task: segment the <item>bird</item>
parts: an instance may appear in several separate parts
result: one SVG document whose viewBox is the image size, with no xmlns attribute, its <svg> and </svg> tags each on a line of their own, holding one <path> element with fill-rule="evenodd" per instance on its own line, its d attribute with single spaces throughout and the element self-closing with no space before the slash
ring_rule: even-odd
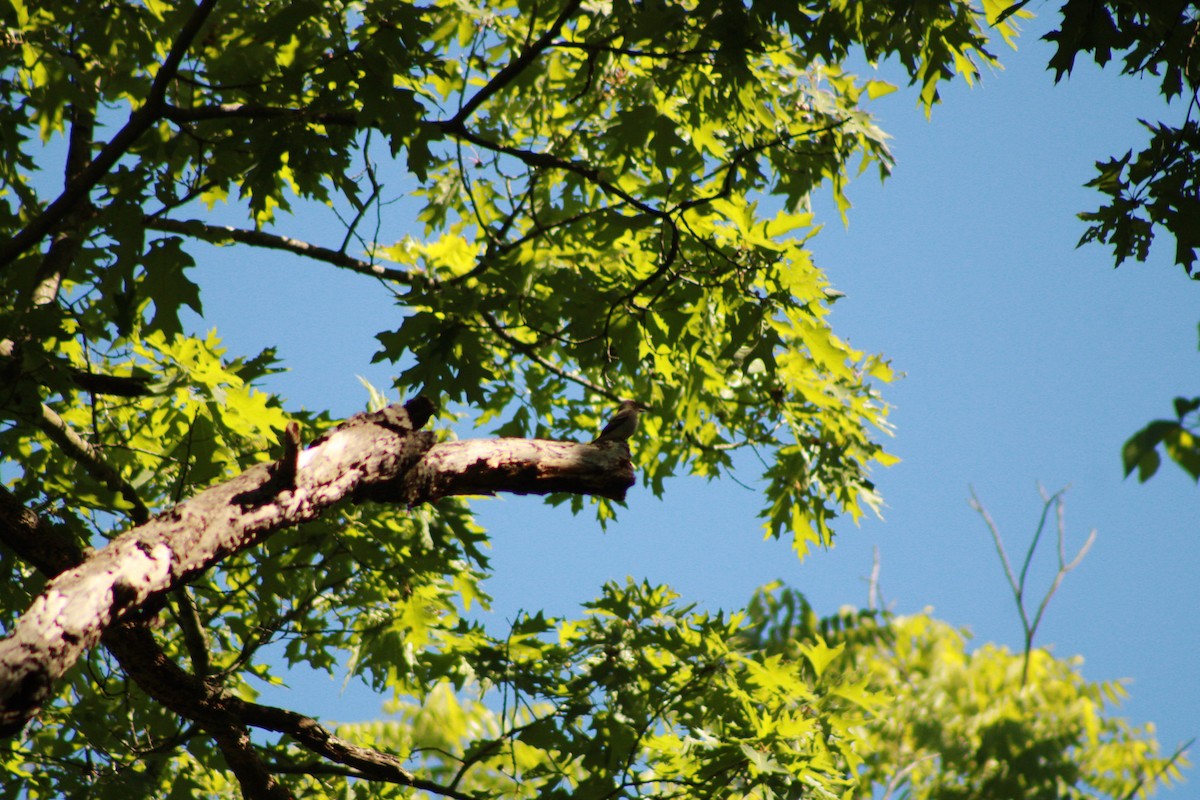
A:
<svg viewBox="0 0 1200 800">
<path fill-rule="evenodd" d="M 603 442 L 623 442 L 629 439 L 637 429 L 638 423 L 638 417 L 640 413 L 649 410 L 648 407 L 634 400 L 623 399 L 616 412 L 592 443 L 595 444 Z"/>
</svg>

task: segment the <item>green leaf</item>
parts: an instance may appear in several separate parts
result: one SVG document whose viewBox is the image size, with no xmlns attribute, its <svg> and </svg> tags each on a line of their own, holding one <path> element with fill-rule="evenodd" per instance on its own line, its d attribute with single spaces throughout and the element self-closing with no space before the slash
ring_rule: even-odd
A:
<svg viewBox="0 0 1200 800">
<path fill-rule="evenodd" d="M 170 335 L 183 333 L 178 312 L 183 305 L 200 315 L 203 311 L 198 286 L 186 276 L 185 270 L 194 266 L 194 260 L 182 248 L 183 240 L 179 237 L 167 237 L 152 241 L 142 259 L 145 275 L 139 287 L 154 304 L 154 313 L 147 331 L 161 331 Z"/>
</svg>

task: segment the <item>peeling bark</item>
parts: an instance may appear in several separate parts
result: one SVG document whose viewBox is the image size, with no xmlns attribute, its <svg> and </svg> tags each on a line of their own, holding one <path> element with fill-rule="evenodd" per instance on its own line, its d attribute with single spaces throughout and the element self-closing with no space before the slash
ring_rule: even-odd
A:
<svg viewBox="0 0 1200 800">
<path fill-rule="evenodd" d="M 418 431 L 434 410 L 428 400 L 419 398 L 407 404 L 353 417 L 303 451 L 288 448 L 282 463 L 258 466 L 225 483 L 209 489 L 135 527 L 76 564 L 77 550 L 53 566 L 63 568 L 0 644 L 0 736 L 15 736 L 51 696 L 54 683 L 116 623 L 131 620 L 137 610 L 154 608 L 164 594 L 237 552 L 253 547 L 275 531 L 314 519 L 342 500 L 400 502 L 410 506 L 462 494 L 574 492 L 621 500 L 635 479 L 624 444 L 599 445 L 519 439 L 475 440 L 434 444 L 434 433 Z M 15 515 L 0 514 L 0 522 L 34 524 Z M 21 539 L 10 527 L 4 539 Z"/>
<path fill-rule="evenodd" d="M 566 492 L 598 496 L 620 501 L 635 480 L 627 447 L 619 443 L 594 446 L 568 442 L 507 438 L 495 440 L 466 440 L 435 445 L 416 463 L 405 479 L 402 500 L 411 506 L 452 495 L 494 493 L 500 491 L 519 494 L 544 494 L 552 492 Z"/>
</svg>

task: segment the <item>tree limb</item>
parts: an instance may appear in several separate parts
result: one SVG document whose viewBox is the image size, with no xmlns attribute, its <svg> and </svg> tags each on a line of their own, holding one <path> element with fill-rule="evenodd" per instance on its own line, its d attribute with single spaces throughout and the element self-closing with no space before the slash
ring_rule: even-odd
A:
<svg viewBox="0 0 1200 800">
<path fill-rule="evenodd" d="M 401 760 L 396 756 L 353 744 L 337 737 L 312 718 L 292 711 L 229 698 L 230 707 L 234 714 L 253 727 L 286 734 L 306 749 L 329 760 L 355 769 L 365 778 L 412 786 L 415 781 L 413 774 L 403 767 Z"/>
<path fill-rule="evenodd" d="M 145 621 L 126 620 L 118 623 L 104 633 L 102 641 L 119 662 L 123 670 L 151 697 L 180 716 L 198 722 L 217 744 L 227 764 L 237 779 L 245 797 L 266 800 L 284 800 L 292 797 L 291 791 L 277 781 L 259 757 L 251 741 L 249 727 L 231 708 L 225 693 L 216 686 L 186 673 L 166 656 L 155 640 Z"/>
<path fill-rule="evenodd" d="M 86 553 L 62 528 L 51 525 L 22 505 L 12 493 L 0 484 L 0 541 L 49 578 L 85 563 Z M 180 714 L 185 704 L 178 698 L 189 696 L 178 688 L 182 682 L 168 680 L 171 673 L 161 665 L 171 665 L 145 627 L 137 623 L 124 622 L 105 635 L 104 641 L 125 670 L 151 696 L 161 700 L 165 705 Z M 265 800 L 281 800 L 292 797 L 262 766 L 253 752 L 245 726 L 228 717 L 220 718 L 210 712 L 201 714 L 181 714 L 190 719 L 203 718 L 206 722 L 205 728 L 214 738 L 247 797 Z M 176 688 L 173 702 L 164 687 L 174 684 Z M 188 704 L 189 711 L 200 706 L 199 701 Z"/>
<path fill-rule="evenodd" d="M 310 752 L 346 767 L 343 773 L 357 778 L 398 783 L 459 800 L 474 800 L 469 794 L 413 776 L 396 756 L 350 743 L 332 734 L 312 718 L 295 712 L 240 700 L 225 693 L 215 681 L 205 680 L 203 674 L 189 675 L 166 657 L 144 620 L 122 620 L 103 634 L 102 641 L 126 672 L 148 695 L 182 717 L 199 723 L 215 740 L 248 798 L 284 798 L 292 795 L 271 776 L 276 773 L 308 771 L 262 763 L 253 748 L 248 733 L 249 726 L 286 734 Z M 84 563 L 85 552 L 61 531 L 24 506 L 0 484 L 0 540 L 49 578 Z M 324 772 L 336 772 L 338 768 L 316 768 Z"/>
<path fill-rule="evenodd" d="M 406 284 L 412 284 L 414 280 L 412 275 L 406 271 L 382 266 L 355 258 L 341 251 L 315 245 L 285 236 L 254 230 L 208 224 L 197 220 L 178 220 L 148 215 L 145 219 L 145 227 L 165 232 L 176 233 L 216 244 L 232 241 L 253 246 L 281 250 L 331 264 L 364 275 L 392 280 Z"/>
<path fill-rule="evenodd" d="M 531 44 L 497 73 L 461 107 L 450 122 L 451 126 L 460 127 L 471 114 L 489 98 L 507 85 L 526 68 L 545 50 L 549 47 L 570 17 L 577 12 L 583 0 L 569 0 L 559 15 L 539 39 Z"/>
<path fill-rule="evenodd" d="M 0 736 L 14 736 L 51 696 L 53 685 L 107 631 L 133 618 L 133 612 L 159 602 L 166 593 L 233 554 L 254 546 L 275 531 L 311 520 L 343 500 L 424 503 L 450 495 L 508 491 L 527 494 L 569 491 L 620 499 L 634 480 L 627 447 L 620 444 L 599 445 L 514 439 L 434 443 L 434 434 L 416 431 L 430 418 L 434 407 L 426 398 L 417 398 L 407 404 L 353 417 L 297 455 L 294 474 L 275 465 L 260 465 L 220 485 L 207 490 L 119 536 L 80 564 L 53 579 L 0 645 Z"/>
<path fill-rule="evenodd" d="M 411 506 L 433 501 L 450 495 L 491 494 L 501 491 L 519 494 L 543 494 L 555 492 L 573 492 L 623 501 L 626 489 L 635 482 L 627 446 L 619 443 L 595 446 L 569 442 L 529 439 L 506 438 L 494 440 L 466 440 L 439 444 L 429 450 L 407 475 L 399 498 Z"/>
<path fill-rule="evenodd" d="M 25 506 L 0 482 L 0 542 L 9 547 L 18 557 L 32 565 L 49 578 L 81 564 L 86 556 L 84 548 L 62 528 L 51 524 Z"/>
</svg>

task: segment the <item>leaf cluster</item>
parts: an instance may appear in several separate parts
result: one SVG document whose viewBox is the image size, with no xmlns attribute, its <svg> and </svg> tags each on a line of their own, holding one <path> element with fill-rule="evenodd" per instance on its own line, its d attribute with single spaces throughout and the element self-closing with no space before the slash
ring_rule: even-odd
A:
<svg viewBox="0 0 1200 800">
<path fill-rule="evenodd" d="M 968 635 L 926 615 L 899 617 L 880 612 L 846 612 L 819 621 L 797 591 L 776 585 L 763 588 L 748 607 L 752 642 L 794 654 L 809 653 L 815 642 L 837 647 L 829 671 L 876 699 L 872 714 L 858 733 L 866 762 L 859 779 L 879 797 L 901 796 L 922 800 L 960 800 L 983 797 L 1057 798 L 1139 798 L 1179 780 L 1187 761 L 1178 753 L 1161 755 L 1151 726 L 1135 727 L 1111 712 L 1127 694 L 1121 682 L 1092 683 L 1082 678 L 1080 658 L 1059 659 L 1042 647 L 1020 654 L 990 643 L 968 650 Z M 831 634 L 828 639 L 813 632 L 819 629 Z"/>
<path fill-rule="evenodd" d="M 487 642 L 466 656 L 483 703 L 453 700 L 442 683 L 416 700 L 403 700 L 396 706 L 403 719 L 393 735 L 405 737 L 424 773 L 468 793 L 528 797 L 722 797 L 731 794 L 764 798 L 800 796 L 805 787 L 838 797 L 852 787 L 859 758 L 850 729 L 862 720 L 871 700 L 832 680 L 813 677 L 805 662 L 743 648 L 740 616 L 708 615 L 678 604 L 676 595 L 664 586 L 607 584 L 581 620 L 551 620 L 538 615 L 522 615 L 504 638 Z"/>
<path fill-rule="evenodd" d="M 1139 482 L 1145 482 L 1157 473 L 1162 461 L 1159 451 L 1160 445 L 1168 457 L 1195 480 L 1200 481 L 1200 445 L 1197 440 L 1198 410 L 1200 406 L 1200 398 L 1177 397 L 1174 401 L 1175 419 L 1163 419 L 1153 420 L 1126 441 L 1122 453 L 1126 478 L 1136 470 Z"/>
<path fill-rule="evenodd" d="M 1097 176 L 1087 184 L 1111 198 L 1096 210 L 1079 214 L 1089 225 L 1079 244 L 1096 241 L 1112 246 L 1116 267 L 1130 257 L 1145 262 L 1158 225 L 1176 238 L 1174 260 L 1193 279 L 1200 221 L 1200 185 L 1196 161 L 1197 127 L 1195 117 L 1200 101 L 1200 62 L 1196 53 L 1200 14 L 1195 3 L 1166 3 L 1138 0 L 1103 1 L 1069 0 L 1062 6 L 1060 27 L 1045 36 L 1057 48 L 1049 63 L 1058 80 L 1071 72 L 1079 55 L 1089 55 L 1102 68 L 1118 53 L 1122 58 L 1121 72 L 1134 76 L 1153 76 L 1165 101 L 1183 97 L 1186 118 L 1179 124 L 1142 122 L 1150 134 L 1150 141 L 1142 150 L 1096 163 Z"/>
</svg>

